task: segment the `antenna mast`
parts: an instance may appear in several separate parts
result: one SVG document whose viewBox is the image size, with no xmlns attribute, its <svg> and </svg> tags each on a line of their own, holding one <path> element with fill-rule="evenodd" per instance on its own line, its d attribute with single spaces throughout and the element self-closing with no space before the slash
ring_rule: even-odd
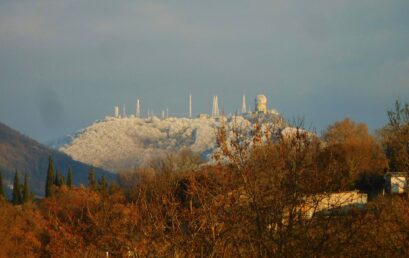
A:
<svg viewBox="0 0 409 258">
<path fill-rule="evenodd" d="M 246 97 L 243 93 L 242 104 L 242 112 L 243 114 L 247 112 L 246 103 Z"/>
<path fill-rule="evenodd" d="M 192 96 L 190 93 L 189 98 L 189 118 L 192 118 Z"/>
<path fill-rule="evenodd" d="M 141 112 L 140 109 L 140 101 L 141 100 L 137 99 L 136 106 L 136 117 L 140 117 Z"/>
<path fill-rule="evenodd" d="M 219 116 L 218 98 L 217 94 L 216 96 L 213 97 L 212 115 L 213 117 L 215 116 Z"/>
<path fill-rule="evenodd" d="M 115 106 L 114 108 L 115 118 L 119 118 L 120 114 L 119 116 L 119 106 Z"/>
<path fill-rule="evenodd" d="M 124 119 L 126 116 L 126 106 L 127 105 L 123 104 L 123 108 L 122 112 L 123 114 L 122 115 Z"/>
</svg>

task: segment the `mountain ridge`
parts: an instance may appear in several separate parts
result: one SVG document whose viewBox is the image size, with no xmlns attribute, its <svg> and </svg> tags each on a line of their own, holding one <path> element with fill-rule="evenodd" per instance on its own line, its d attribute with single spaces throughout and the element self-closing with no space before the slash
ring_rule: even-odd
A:
<svg viewBox="0 0 409 258">
<path fill-rule="evenodd" d="M 73 172 L 73 181 L 74 185 L 87 184 L 88 171 L 91 166 L 82 162 L 74 160 L 67 155 L 40 143 L 35 140 L 0 122 L 0 171 L 2 172 L 4 184 L 6 192 L 10 193 L 14 173 L 17 169 L 21 179 L 27 173 L 28 179 L 31 190 L 35 195 L 40 197 L 44 195 L 44 191 L 49 157 L 53 158 L 55 169 L 62 175 L 66 176 L 68 168 L 71 167 Z M 97 178 L 104 175 L 111 180 L 115 179 L 115 175 L 105 169 L 95 168 Z"/>
</svg>

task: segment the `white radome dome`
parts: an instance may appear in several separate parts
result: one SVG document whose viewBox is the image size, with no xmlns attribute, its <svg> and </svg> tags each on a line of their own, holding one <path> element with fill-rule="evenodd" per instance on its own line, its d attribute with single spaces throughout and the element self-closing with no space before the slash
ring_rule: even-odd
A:
<svg viewBox="0 0 409 258">
<path fill-rule="evenodd" d="M 267 102 L 267 97 L 264 95 L 258 95 L 257 98 L 257 103 L 262 104 L 266 104 Z"/>
</svg>

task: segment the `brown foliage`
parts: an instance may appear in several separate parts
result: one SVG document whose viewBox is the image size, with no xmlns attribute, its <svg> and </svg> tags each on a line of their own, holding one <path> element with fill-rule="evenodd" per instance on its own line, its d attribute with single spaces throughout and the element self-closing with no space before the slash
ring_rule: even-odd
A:
<svg viewBox="0 0 409 258">
<path fill-rule="evenodd" d="M 387 166 L 387 160 L 380 146 L 375 140 L 375 138 L 368 133 L 368 129 L 366 125 L 361 123 L 358 124 L 347 118 L 338 122 L 337 122 L 330 126 L 324 134 L 323 138 L 327 143 L 324 157 L 323 158 L 326 162 L 333 163 L 329 165 L 335 170 L 339 170 L 338 172 L 340 180 L 340 189 L 346 189 L 354 187 L 354 183 L 365 175 L 371 174 L 378 175 L 382 175 Z"/>
<path fill-rule="evenodd" d="M 315 257 L 408 256 L 409 208 L 407 196 L 379 197 L 362 209 L 351 207 L 347 209 L 322 209 L 322 200 L 328 200 L 332 193 L 346 188 L 361 175 L 367 173 L 381 173 L 385 160 L 376 141 L 369 135 L 365 125 L 345 120 L 330 126 L 324 137 L 326 144 L 300 128 L 285 137 L 272 137 L 270 131 L 257 125 L 246 133 L 236 128 L 231 133 L 222 127 L 218 134 L 219 152 L 215 157 L 221 162 L 215 165 L 199 166 L 194 155 L 185 153 L 152 162 L 152 167 L 128 171 L 120 176 L 121 189 L 112 187 L 104 192 L 81 187 L 69 189 L 61 186 L 53 196 L 34 203 L 21 206 L 12 206 L 4 202 L 0 204 L 0 256 L 29 257 L 105 257 L 107 252 L 113 257 Z M 226 134 L 234 136 L 227 140 Z"/>
<path fill-rule="evenodd" d="M 23 205 L 15 206 L 10 204 L 3 200 L 0 200 L 0 257 L 40 257 L 43 253 L 43 245 L 46 239 L 43 229 L 46 223 L 36 207 L 31 203 L 27 203 Z"/>
<path fill-rule="evenodd" d="M 68 257 L 93 256 L 98 256 L 107 251 L 114 255 L 120 256 L 127 251 L 131 240 L 128 235 L 129 231 L 130 208 L 124 204 L 124 196 L 120 193 L 115 193 L 111 195 L 105 195 L 101 193 L 95 192 L 88 188 L 79 188 L 70 190 L 67 188 L 62 188 L 56 194 L 51 197 L 44 200 L 41 205 L 44 216 L 49 223 L 47 228 L 50 240 L 46 247 L 46 251 L 52 256 L 60 256 L 63 254 Z"/>
<path fill-rule="evenodd" d="M 389 160 L 389 166 L 392 171 L 409 171 L 409 103 L 405 103 L 403 106 L 398 100 L 395 105 L 395 111 L 388 111 L 389 123 L 383 129 L 379 131 L 379 135 L 381 139 L 382 144 L 386 154 Z"/>
</svg>

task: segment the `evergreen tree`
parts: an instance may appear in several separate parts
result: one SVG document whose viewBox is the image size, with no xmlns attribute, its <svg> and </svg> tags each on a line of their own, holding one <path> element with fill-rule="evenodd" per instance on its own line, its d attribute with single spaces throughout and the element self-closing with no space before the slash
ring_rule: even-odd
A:
<svg viewBox="0 0 409 258">
<path fill-rule="evenodd" d="M 16 169 L 14 180 L 13 188 L 12 199 L 12 203 L 15 204 L 21 204 L 22 200 L 20 186 L 18 174 L 17 170 Z"/>
<path fill-rule="evenodd" d="M 67 178 L 67 185 L 70 189 L 72 186 L 73 180 L 72 176 L 72 172 L 71 168 L 68 169 Z"/>
<path fill-rule="evenodd" d="M 2 178 L 2 174 L 0 170 L 0 199 L 5 198 L 5 194 L 4 192 Z"/>
<path fill-rule="evenodd" d="M 99 188 L 102 193 L 108 192 L 107 191 L 107 187 L 108 185 L 104 175 L 102 175 L 98 183 L 99 183 Z"/>
<path fill-rule="evenodd" d="M 50 197 L 52 195 L 54 180 L 54 168 L 53 161 L 51 157 L 49 157 L 49 164 L 48 169 L 46 182 L 45 195 L 46 197 Z"/>
<path fill-rule="evenodd" d="M 59 185 L 62 186 L 66 185 L 65 178 L 63 175 L 61 175 L 59 181 Z"/>
<path fill-rule="evenodd" d="M 29 186 L 28 185 L 27 175 L 25 175 L 24 182 L 23 190 L 22 195 L 22 201 L 23 203 L 27 202 L 30 198 Z"/>
<path fill-rule="evenodd" d="M 54 185 L 58 187 L 60 186 L 60 177 L 58 169 L 57 168 L 54 178 Z"/>
<path fill-rule="evenodd" d="M 95 170 L 92 166 L 89 170 L 88 177 L 88 184 L 89 188 L 93 189 L 94 190 L 96 189 L 96 185 L 97 181 L 96 183 L 95 172 Z"/>
</svg>

